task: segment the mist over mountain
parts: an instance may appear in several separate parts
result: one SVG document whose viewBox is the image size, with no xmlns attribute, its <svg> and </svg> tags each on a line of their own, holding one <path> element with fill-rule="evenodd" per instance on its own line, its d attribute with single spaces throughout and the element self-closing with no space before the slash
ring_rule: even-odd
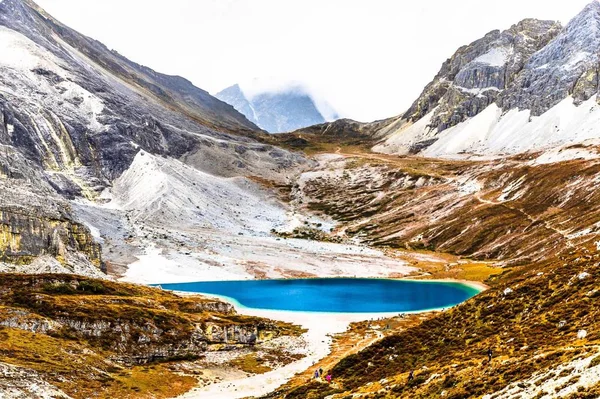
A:
<svg viewBox="0 0 600 399">
<path fill-rule="evenodd" d="M 553 21 L 525 19 L 502 31 L 496 30 L 456 50 L 409 108 L 402 114 L 368 124 L 341 118 L 311 85 L 267 79 L 233 85 L 214 96 L 182 77 L 166 75 L 139 64 L 64 25 L 29 0 L 0 0 L 0 399 L 75 398 L 323 398 L 584 399 L 600 397 L 600 63 L 600 2 L 592 2 L 565 26 Z"/>
<path fill-rule="evenodd" d="M 299 84 L 271 84 L 262 83 L 244 86 L 236 84 L 225 89 L 215 95 L 219 99 L 231 105 L 259 127 L 271 133 L 278 133 L 287 132 L 337 119 L 338 116 L 329 104 L 310 93 L 306 88 Z"/>
</svg>

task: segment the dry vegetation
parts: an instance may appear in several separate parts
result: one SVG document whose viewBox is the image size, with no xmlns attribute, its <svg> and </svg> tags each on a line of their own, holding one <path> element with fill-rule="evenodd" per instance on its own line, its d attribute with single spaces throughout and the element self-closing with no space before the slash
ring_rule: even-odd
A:
<svg viewBox="0 0 600 399">
<path fill-rule="evenodd" d="M 282 335 L 299 335 L 302 331 L 293 325 L 238 315 L 227 304 L 198 297 L 181 297 L 158 289 L 73 276 L 49 275 L 26 276 L 3 274 L 0 279 L 0 363 L 7 363 L 36 371 L 47 381 L 74 398 L 123 398 L 144 397 L 165 398 L 182 393 L 192 388 L 198 382 L 195 377 L 183 375 L 176 366 L 183 361 L 201 361 L 204 353 L 212 346 L 223 348 L 248 347 L 250 334 L 257 334 L 258 341 Z"/>
<path fill-rule="evenodd" d="M 417 325 L 394 329 L 393 333 L 357 353 L 335 358 L 328 370 L 335 376 L 333 385 L 311 380 L 297 380 L 268 397 L 275 398 L 437 398 L 477 398 L 513 386 L 515 390 L 536 390 L 536 385 L 528 381 L 540 372 L 549 380 L 567 378 L 551 392 L 555 396 L 572 386 L 577 388 L 561 396 L 572 398 L 597 398 L 600 388 L 597 382 L 581 380 L 577 371 L 567 369 L 554 375 L 553 370 L 576 359 L 595 356 L 600 348 L 600 307 L 596 299 L 600 293 L 600 255 L 596 246 L 600 216 L 600 195 L 596 187 L 600 171 L 600 163 L 593 161 L 571 161 L 546 165 L 533 165 L 530 159 L 513 159 L 502 162 L 460 162 L 394 157 L 376 154 L 349 152 L 344 149 L 342 159 L 321 165 L 320 171 L 293 188 L 291 195 L 301 207 L 326 214 L 341 222 L 341 227 L 333 233 L 342 238 L 358 238 L 418 267 L 425 273 L 418 278 L 447 278 L 485 282 L 491 289 L 450 311 L 427 318 Z M 489 347 L 493 350 L 493 361 L 488 363 L 486 353 Z M 550 392 L 540 390 L 530 397 L 542 397 Z M 408 373 L 415 370 L 415 379 L 409 382 Z M 589 367 L 598 367 L 599 359 Z"/>
<path fill-rule="evenodd" d="M 276 397 L 297 398 L 322 398 L 335 392 L 340 394 L 334 398 L 344 398 L 351 393 L 362 393 L 367 398 L 425 398 L 438 397 L 444 390 L 446 397 L 459 398 L 481 397 L 528 378 L 538 371 L 549 369 L 578 357 L 596 355 L 600 341 L 600 307 L 596 301 L 600 291 L 596 281 L 600 276 L 600 257 L 589 248 L 573 251 L 555 260 L 540 264 L 517 267 L 499 277 L 492 283 L 494 287 L 458 307 L 425 320 L 416 326 L 396 332 L 358 353 L 344 358 L 331 369 L 336 384 L 325 389 L 321 384 L 314 383 L 310 386 L 302 386 L 278 393 Z M 494 355 L 491 365 L 487 362 L 486 351 L 492 347 Z M 408 372 L 415 370 L 415 380 L 408 383 Z M 578 339 L 578 331 L 587 331 L 585 339 Z"/>
</svg>

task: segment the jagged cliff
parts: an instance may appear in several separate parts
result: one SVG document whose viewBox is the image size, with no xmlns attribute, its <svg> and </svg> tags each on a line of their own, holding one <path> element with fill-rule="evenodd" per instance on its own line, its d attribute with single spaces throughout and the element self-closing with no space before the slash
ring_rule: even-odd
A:
<svg viewBox="0 0 600 399">
<path fill-rule="evenodd" d="M 600 45 L 600 3 L 594 0 L 563 28 L 556 22 L 527 19 L 502 32 L 494 31 L 467 46 L 462 47 L 443 64 L 438 74 L 408 110 L 379 131 L 387 139 L 374 148 L 378 151 L 403 154 L 418 153 L 428 156 L 499 156 L 534 150 L 543 150 L 565 144 L 593 139 L 599 136 L 595 128 L 599 117 L 596 97 L 598 93 L 598 49 Z"/>
<path fill-rule="evenodd" d="M 89 271 L 95 267 L 101 270 L 105 270 L 101 255 L 100 245 L 96 243 L 88 228 L 82 224 L 75 221 L 68 203 L 48 187 L 36 187 L 23 180 L 7 179 L 0 179 L 0 189 L 2 193 L 0 204 L 0 271 L 8 266 L 1 266 L 2 262 L 20 265 L 30 265 L 38 257 L 47 255 L 56 259 L 57 262 L 68 268 L 80 267 Z"/>
<path fill-rule="evenodd" d="M 52 255 L 62 264 L 80 263 L 73 257 L 66 258 L 65 253 L 82 254 L 93 264 L 101 267 L 100 251 L 89 231 L 72 216 L 69 204 L 61 199 L 95 199 L 129 167 L 140 150 L 156 155 L 178 159 L 193 167 L 219 176 L 282 175 L 282 170 L 306 162 L 302 157 L 267 144 L 268 136 L 229 105 L 211 96 L 181 77 L 164 75 L 129 60 L 98 42 L 76 32 L 57 21 L 29 0 L 5 0 L 0 3 L 0 144 L 0 185 L 8 188 L 0 198 L 1 219 L 0 262 L 30 263 L 38 255 Z"/>
<path fill-rule="evenodd" d="M 512 86 L 516 78 L 532 55 L 545 46 L 557 35 L 562 27 L 557 22 L 526 19 L 504 31 L 494 30 L 481 39 L 461 48 L 449 59 L 445 62 L 432 82 L 427 87 L 402 118 L 415 122 L 434 110 L 434 114 L 429 124 L 433 130 L 441 131 L 477 114 L 495 101 L 503 90 Z"/>
</svg>

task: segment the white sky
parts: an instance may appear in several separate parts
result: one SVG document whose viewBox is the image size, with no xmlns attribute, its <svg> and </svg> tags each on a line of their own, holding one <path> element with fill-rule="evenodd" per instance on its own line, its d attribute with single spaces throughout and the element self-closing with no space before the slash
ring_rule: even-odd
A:
<svg viewBox="0 0 600 399">
<path fill-rule="evenodd" d="M 394 116 L 406 110 L 437 72 L 442 62 L 453 54 L 457 48 L 474 41 L 493 29 L 505 29 L 524 18 L 530 17 L 555 20 L 565 23 L 579 12 L 590 0 L 431 0 L 425 1 L 383 0 L 37 0 L 38 4 L 55 17 L 69 26 L 104 43 L 132 60 L 164 73 L 182 75 L 213 94 L 235 82 L 247 82 L 257 77 L 306 82 L 311 88 L 329 101 L 343 116 L 366 121 Z"/>
</svg>

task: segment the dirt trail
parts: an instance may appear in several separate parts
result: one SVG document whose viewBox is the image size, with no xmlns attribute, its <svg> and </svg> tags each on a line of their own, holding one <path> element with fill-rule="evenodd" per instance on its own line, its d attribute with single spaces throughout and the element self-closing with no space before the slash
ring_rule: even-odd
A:
<svg viewBox="0 0 600 399">
<path fill-rule="evenodd" d="M 513 211 L 517 212 L 523 215 L 526 219 L 530 221 L 530 226 L 538 223 L 542 223 L 546 229 L 550 230 L 561 236 L 564 240 L 566 246 L 570 248 L 574 248 L 575 246 L 567 236 L 566 233 L 556 228 L 550 224 L 547 220 L 536 218 L 524 211 L 524 210 L 511 205 L 503 201 L 495 201 L 486 199 L 482 197 L 483 193 L 478 193 L 474 195 L 478 201 L 484 204 L 492 205 L 497 206 L 501 206 Z"/>
</svg>

